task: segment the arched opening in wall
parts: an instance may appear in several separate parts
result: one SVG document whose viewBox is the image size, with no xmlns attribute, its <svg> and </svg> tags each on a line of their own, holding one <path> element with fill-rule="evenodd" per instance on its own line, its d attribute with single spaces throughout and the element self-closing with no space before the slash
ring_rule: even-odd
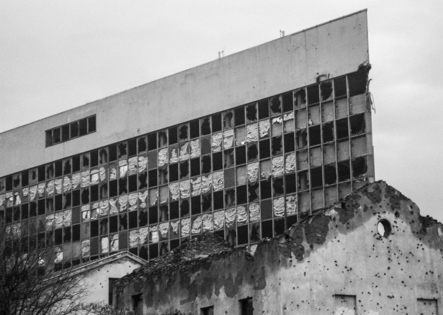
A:
<svg viewBox="0 0 443 315">
<path fill-rule="evenodd" d="M 389 221 L 385 219 L 383 219 L 378 222 L 377 227 L 378 234 L 386 238 L 391 234 L 392 230 L 392 229 L 391 225 Z"/>
</svg>

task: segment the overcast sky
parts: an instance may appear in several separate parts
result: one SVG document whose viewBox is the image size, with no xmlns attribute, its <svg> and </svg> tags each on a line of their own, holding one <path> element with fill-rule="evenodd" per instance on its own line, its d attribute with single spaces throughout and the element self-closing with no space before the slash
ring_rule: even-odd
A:
<svg viewBox="0 0 443 315">
<path fill-rule="evenodd" d="M 367 8 L 369 19 L 369 40 L 372 81 L 370 87 L 375 99 L 376 114 L 373 115 L 376 179 L 383 179 L 417 203 L 423 215 L 431 215 L 443 223 L 443 35 L 443 0 L 421 1 L 355 1 L 302 1 L 298 0 L 278 1 L 245 0 L 227 1 L 168 1 L 108 1 L 33 1 L 1 0 L 0 8 L 0 132 L 5 131 L 60 112 L 216 59 L 219 51 L 224 50 L 226 55 L 278 38 L 280 29 L 289 34 Z"/>
</svg>

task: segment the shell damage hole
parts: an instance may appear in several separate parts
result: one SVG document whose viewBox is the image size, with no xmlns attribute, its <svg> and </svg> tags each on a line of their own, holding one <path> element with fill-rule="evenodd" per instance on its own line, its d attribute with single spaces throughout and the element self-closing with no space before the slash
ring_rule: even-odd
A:
<svg viewBox="0 0 443 315">
<path fill-rule="evenodd" d="M 385 219 L 383 219 L 378 222 L 377 227 L 378 234 L 386 238 L 391 234 L 392 230 L 392 229 L 391 225 L 389 221 Z"/>
</svg>

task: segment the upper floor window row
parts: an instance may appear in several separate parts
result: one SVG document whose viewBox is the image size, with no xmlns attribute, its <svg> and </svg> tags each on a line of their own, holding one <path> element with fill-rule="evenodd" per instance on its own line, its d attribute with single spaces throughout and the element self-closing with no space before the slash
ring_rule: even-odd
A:
<svg viewBox="0 0 443 315">
<path fill-rule="evenodd" d="M 82 136 L 92 133 L 96 131 L 96 114 L 70 123 L 47 130 L 46 131 L 46 147 L 52 146 Z"/>
</svg>

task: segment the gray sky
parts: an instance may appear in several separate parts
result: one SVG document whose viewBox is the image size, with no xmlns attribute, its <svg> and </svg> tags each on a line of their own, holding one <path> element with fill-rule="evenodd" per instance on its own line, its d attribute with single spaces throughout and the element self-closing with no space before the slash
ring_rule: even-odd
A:
<svg viewBox="0 0 443 315">
<path fill-rule="evenodd" d="M 10 129 L 204 63 L 216 59 L 219 51 L 224 50 L 226 55 L 278 38 L 280 29 L 290 34 L 368 7 L 370 59 L 372 66 L 370 87 L 375 99 L 376 112 L 373 116 L 376 178 L 385 180 L 419 205 L 422 214 L 428 214 L 443 222 L 443 103 L 440 99 L 443 92 L 443 18 L 443 0 L 420 1 L 329 1 L 280 0 L 276 1 L 249 0 L 235 1 L 172 1 L 168 0 L 154 1 L 82 1 L 35 1 L 1 0 L 0 5 L 0 133 Z"/>
</svg>

